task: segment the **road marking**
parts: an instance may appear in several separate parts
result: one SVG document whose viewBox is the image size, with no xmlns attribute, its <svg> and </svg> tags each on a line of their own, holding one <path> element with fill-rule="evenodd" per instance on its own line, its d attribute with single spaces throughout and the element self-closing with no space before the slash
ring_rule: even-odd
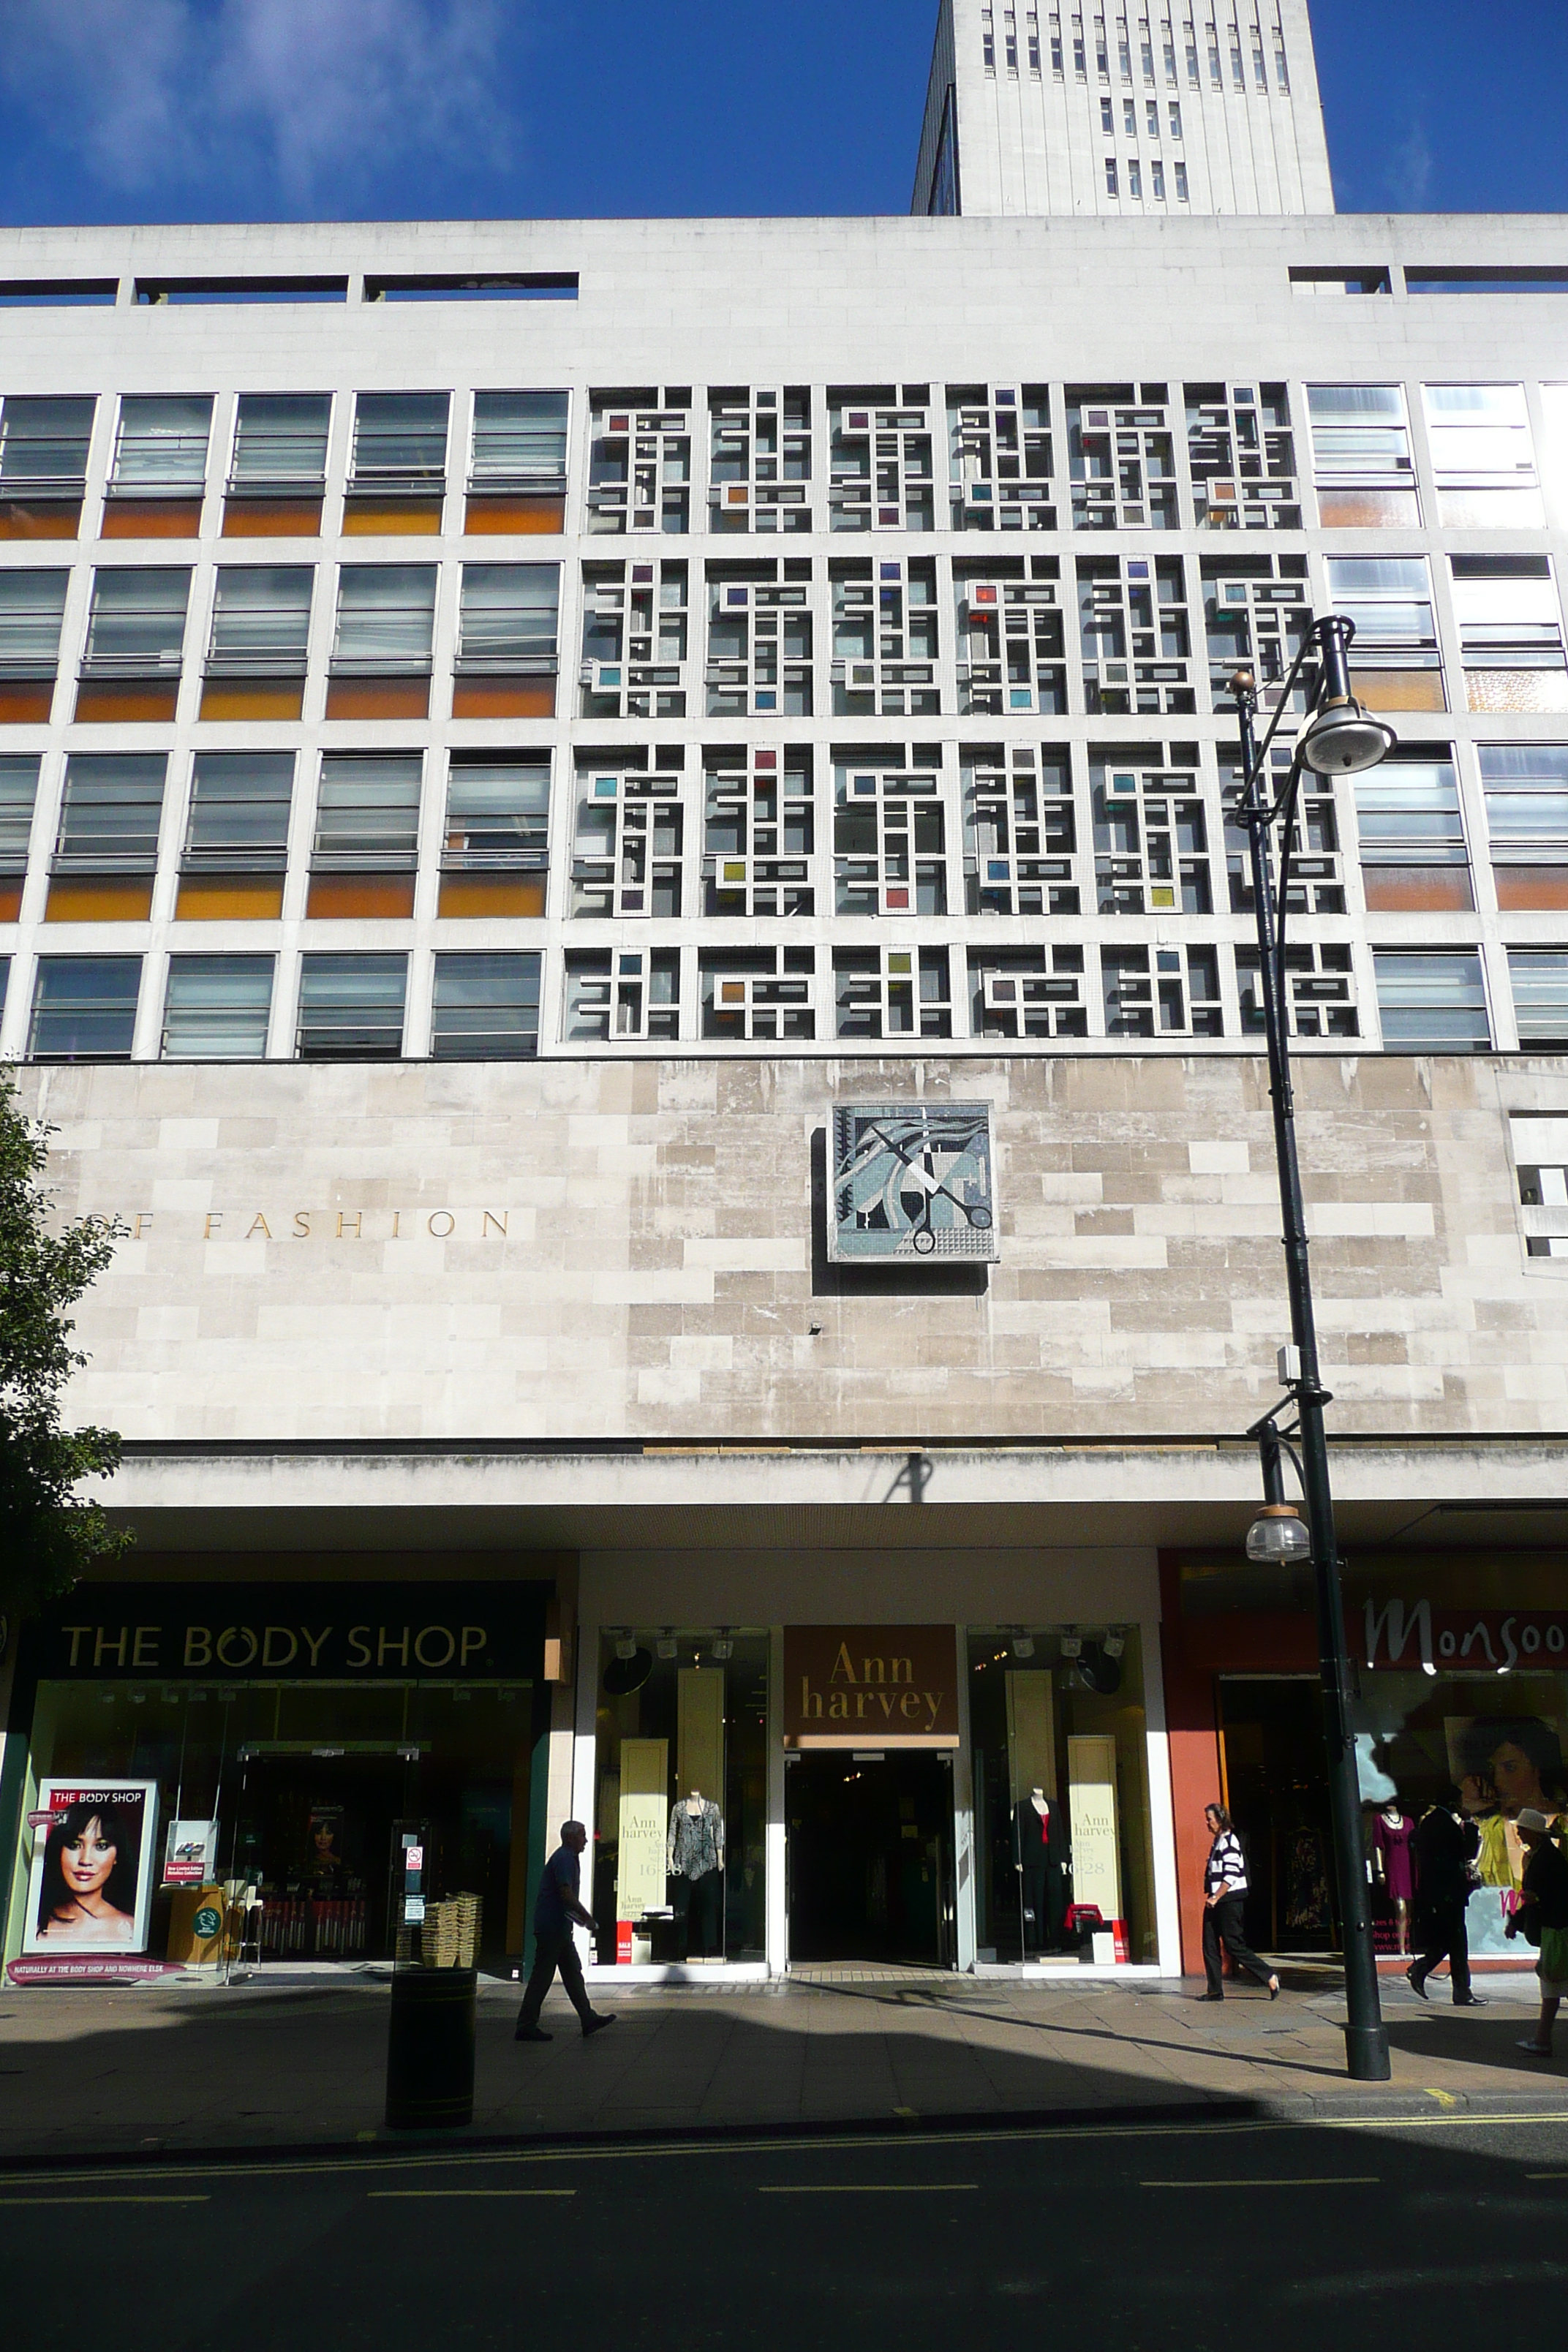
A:
<svg viewBox="0 0 1568 2352">
<path fill-rule="evenodd" d="M 373 2199 L 395 2199 L 574 2198 L 578 2191 L 569 2188 L 459 2188 L 456 2189 L 370 2189 L 366 2197 Z"/>
<path fill-rule="evenodd" d="M 1524 2178 L 1530 2180 L 1556 2180 L 1568 2179 L 1568 2171 L 1558 2170 L 1542 2172 L 1527 2172 Z"/>
<path fill-rule="evenodd" d="M 98 2192 L 89 2194 L 26 2195 L 0 2197 L 0 2204 L 7 2207 L 128 2204 L 146 2205 L 162 2204 L 189 2205 L 210 2200 L 205 2193 L 168 2194 Z"/>
<path fill-rule="evenodd" d="M 1200 2189 L 1322 2186 L 1379 2185 L 1379 2176 L 1331 2176 L 1325 2177 L 1246 2178 L 1217 2179 L 1163 2179 L 1143 2180 L 1139 2184 L 1145 2189 Z"/>
<path fill-rule="evenodd" d="M 889 2184 L 849 2182 L 826 2184 L 759 2185 L 757 2193 L 764 2195 L 837 2195 L 868 2193 L 943 2193 L 978 2190 L 979 2184 L 971 2182 L 919 2182 Z"/>
</svg>

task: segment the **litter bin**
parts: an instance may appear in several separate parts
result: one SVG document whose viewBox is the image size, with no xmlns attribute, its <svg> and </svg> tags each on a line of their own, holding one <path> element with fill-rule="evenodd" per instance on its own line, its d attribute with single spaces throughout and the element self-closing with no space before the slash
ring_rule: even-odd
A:
<svg viewBox="0 0 1568 2352">
<path fill-rule="evenodd" d="M 414 1967 L 395 1971 L 392 1979 L 384 2124 L 391 2129 L 457 2127 L 472 2122 L 475 2066 L 475 2028 L 478 1971 L 474 1969 Z"/>
</svg>

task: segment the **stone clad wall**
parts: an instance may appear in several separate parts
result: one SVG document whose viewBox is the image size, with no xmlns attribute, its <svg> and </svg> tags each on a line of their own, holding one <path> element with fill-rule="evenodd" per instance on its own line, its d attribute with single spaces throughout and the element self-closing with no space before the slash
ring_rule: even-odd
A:
<svg viewBox="0 0 1568 2352">
<path fill-rule="evenodd" d="M 61 1214 L 118 1213 L 133 1230 L 79 1318 L 91 1365 L 73 1389 L 73 1409 L 141 1439 L 950 1436 L 1205 1433 L 1241 1427 L 1271 1400 L 1285 1311 L 1268 1095 L 1255 1056 L 504 1064 L 464 1066 L 137 1066 L 22 1072 L 23 1098 L 58 1126 L 53 1169 Z M 1506 1114 L 1568 1107 L 1568 1061 L 1318 1056 L 1298 1064 L 1301 1136 L 1327 1375 L 1342 1430 L 1475 1433 L 1561 1429 L 1568 1420 L 1568 1260 L 1526 1259 Z M 846 1276 L 826 1264 L 812 1167 L 829 1103 L 924 1092 L 994 1103 L 1001 1263 L 984 1272 Z"/>
</svg>

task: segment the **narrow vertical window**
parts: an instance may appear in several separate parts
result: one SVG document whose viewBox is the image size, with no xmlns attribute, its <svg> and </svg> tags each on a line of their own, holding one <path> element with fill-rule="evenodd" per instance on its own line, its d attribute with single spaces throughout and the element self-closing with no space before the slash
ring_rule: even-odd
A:
<svg viewBox="0 0 1568 2352">
<path fill-rule="evenodd" d="M 1118 170 L 1116 159 L 1112 157 L 1106 157 L 1105 163 L 1106 193 L 1115 199 L 1119 194 Z"/>
<path fill-rule="evenodd" d="M 982 11 L 981 17 L 984 66 L 987 73 L 994 74 L 995 69 L 995 46 L 993 11 L 987 9 Z"/>
<path fill-rule="evenodd" d="M 1152 195 L 1158 201 L 1164 202 L 1166 193 L 1163 163 L 1157 158 L 1152 161 L 1151 167 Z"/>
<path fill-rule="evenodd" d="M 1128 167 L 1129 194 L 1134 200 L 1142 201 L 1142 178 L 1141 164 L 1137 157 L 1130 160 Z"/>
<path fill-rule="evenodd" d="M 1170 137 L 1174 141 L 1180 141 L 1183 137 L 1182 108 L 1179 101 L 1173 100 L 1169 103 L 1168 114 Z"/>
<path fill-rule="evenodd" d="M 1189 199 L 1187 167 L 1184 161 L 1178 161 L 1173 164 L 1175 194 L 1178 202 L 1186 203 Z"/>
</svg>

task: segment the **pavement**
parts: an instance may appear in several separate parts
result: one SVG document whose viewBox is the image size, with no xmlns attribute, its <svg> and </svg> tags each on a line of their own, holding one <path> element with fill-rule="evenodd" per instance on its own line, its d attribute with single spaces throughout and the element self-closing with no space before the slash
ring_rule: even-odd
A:
<svg viewBox="0 0 1568 2352">
<path fill-rule="evenodd" d="M 1209 2005 L 1194 1981 L 1065 1982 L 867 1970 L 849 1981 L 645 1989 L 595 1997 L 617 2014 L 615 2028 L 585 2044 L 559 1991 L 546 2004 L 547 2046 L 512 2042 L 517 1987 L 481 1980 L 474 2124 L 442 2142 L 563 2145 L 571 2139 L 927 2128 L 963 2122 L 1008 2128 L 1055 2121 L 1258 2118 L 1300 2122 L 1403 2116 L 1568 2116 L 1568 2030 L 1553 2061 L 1530 2060 L 1514 2045 L 1534 2021 L 1533 1978 L 1491 1978 L 1483 2009 L 1455 2011 L 1439 1979 L 1424 2005 L 1400 1983 L 1383 1987 L 1394 2070 L 1389 2085 L 1352 2084 L 1344 2074 L 1342 1990 L 1324 1969 L 1281 1968 L 1286 1988 L 1277 2003 L 1247 1988 Z M 384 1979 L 278 1975 L 228 1987 L 184 1981 L 132 1989 L 6 1988 L 0 1995 L 0 2164 L 79 2163 L 88 2158 L 409 2146 L 382 2122 L 389 1990 Z"/>
</svg>

